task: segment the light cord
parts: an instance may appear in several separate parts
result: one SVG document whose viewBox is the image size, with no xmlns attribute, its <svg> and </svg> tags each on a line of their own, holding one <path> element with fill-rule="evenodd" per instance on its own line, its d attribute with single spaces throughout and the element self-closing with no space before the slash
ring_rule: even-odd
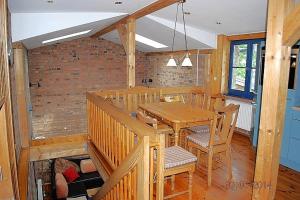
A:
<svg viewBox="0 0 300 200">
<path fill-rule="evenodd" d="M 186 51 L 188 51 L 188 46 L 187 41 L 186 30 L 185 17 L 184 10 L 183 1 L 182 3 L 182 13 L 183 19 L 184 29 L 185 39 L 185 43 Z"/>
<path fill-rule="evenodd" d="M 177 7 L 176 13 L 175 24 L 173 33 L 172 48 L 172 53 L 174 50 L 174 45 L 176 33 L 177 24 L 178 12 L 179 7 L 179 3 L 178 2 Z"/>
</svg>

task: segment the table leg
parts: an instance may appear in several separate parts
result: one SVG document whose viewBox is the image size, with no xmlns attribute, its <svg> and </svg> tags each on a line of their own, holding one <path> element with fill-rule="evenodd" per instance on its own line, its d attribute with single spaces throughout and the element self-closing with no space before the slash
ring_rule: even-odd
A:
<svg viewBox="0 0 300 200">
<path fill-rule="evenodd" d="M 176 123 L 174 127 L 173 126 L 174 130 L 175 134 L 174 132 L 175 136 L 174 134 L 175 137 L 175 145 L 178 146 L 179 140 L 179 136 L 180 128 Z"/>
<path fill-rule="evenodd" d="M 179 132 L 175 132 L 175 145 L 177 146 L 179 142 Z"/>
</svg>

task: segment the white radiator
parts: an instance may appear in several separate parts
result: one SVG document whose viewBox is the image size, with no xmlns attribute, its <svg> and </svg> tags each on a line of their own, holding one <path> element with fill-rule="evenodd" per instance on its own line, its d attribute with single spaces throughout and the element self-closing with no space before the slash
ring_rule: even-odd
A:
<svg viewBox="0 0 300 200">
<path fill-rule="evenodd" d="M 249 102 L 245 102 L 234 99 L 226 99 L 226 105 L 230 104 L 231 103 L 235 104 L 239 104 L 240 106 L 238 118 L 236 127 L 250 132 L 252 130 L 253 126 L 253 115 L 255 112 L 253 109 L 253 105 Z"/>
</svg>

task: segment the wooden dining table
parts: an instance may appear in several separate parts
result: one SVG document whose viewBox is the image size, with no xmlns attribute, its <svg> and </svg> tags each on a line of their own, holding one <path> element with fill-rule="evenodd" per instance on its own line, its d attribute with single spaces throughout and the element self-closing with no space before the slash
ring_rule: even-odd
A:
<svg viewBox="0 0 300 200">
<path fill-rule="evenodd" d="M 214 112 L 208 110 L 204 110 L 194 105 L 182 103 L 183 102 L 159 102 L 157 103 L 151 103 L 143 104 L 139 105 L 139 108 L 145 111 L 149 115 L 166 124 L 167 124 L 173 128 L 175 135 L 175 145 L 178 145 L 180 129 L 195 126 L 201 125 L 205 125 L 210 123 L 214 116 Z"/>
</svg>

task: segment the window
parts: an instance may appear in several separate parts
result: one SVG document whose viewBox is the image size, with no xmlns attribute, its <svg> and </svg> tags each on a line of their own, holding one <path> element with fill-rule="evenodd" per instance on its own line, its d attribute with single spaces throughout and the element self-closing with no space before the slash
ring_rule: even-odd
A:
<svg viewBox="0 0 300 200">
<path fill-rule="evenodd" d="M 263 39 L 257 40 L 249 40 L 233 41 L 231 42 L 230 57 L 230 64 L 229 91 L 229 95 L 238 96 L 244 98 L 252 99 L 256 90 L 257 71 L 258 71 L 260 59 L 260 55 L 261 43 Z"/>
</svg>

